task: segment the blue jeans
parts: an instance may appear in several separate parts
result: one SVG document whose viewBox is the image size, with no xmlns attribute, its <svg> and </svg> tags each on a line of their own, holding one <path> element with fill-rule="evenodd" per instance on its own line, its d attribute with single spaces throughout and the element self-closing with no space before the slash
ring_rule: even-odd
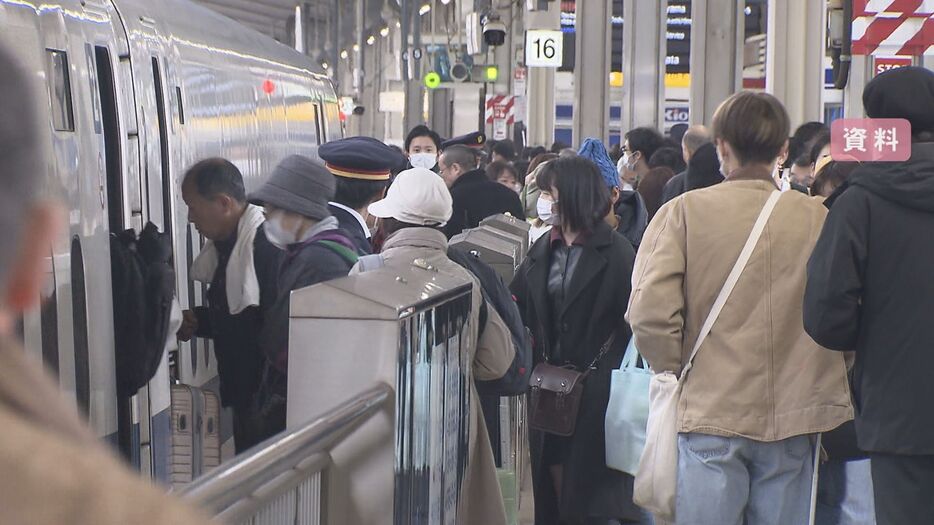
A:
<svg viewBox="0 0 934 525">
<path fill-rule="evenodd" d="M 870 459 L 843 461 L 830 460 L 820 465 L 816 509 L 816 525 L 875 525 L 876 521 Z"/>
<path fill-rule="evenodd" d="M 816 439 L 813 435 L 798 436 L 775 442 L 761 442 L 739 437 L 724 437 L 693 433 L 679 434 L 679 454 L 676 515 L 678 525 L 805 525 L 809 522 L 814 456 Z"/>
</svg>

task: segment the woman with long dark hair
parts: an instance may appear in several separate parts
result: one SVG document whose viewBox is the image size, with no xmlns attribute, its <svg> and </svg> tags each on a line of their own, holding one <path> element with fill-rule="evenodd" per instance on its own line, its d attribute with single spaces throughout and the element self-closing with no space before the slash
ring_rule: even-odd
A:
<svg viewBox="0 0 934 525">
<path fill-rule="evenodd" d="M 631 287 L 630 283 L 634 257 L 632 245 L 605 222 L 611 203 L 609 190 L 596 165 L 582 157 L 567 157 L 550 161 L 538 174 L 537 181 L 541 194 L 539 202 L 551 203 L 548 211 L 541 205 L 539 218 L 552 224 L 552 231 L 534 243 L 511 285 L 525 322 L 534 335 L 535 376 L 543 363 L 587 373 L 575 426 L 569 437 L 535 428 L 534 416 L 530 435 L 537 524 L 579 524 L 642 523 L 643 512 L 631 502 L 633 477 L 606 467 L 604 422 L 609 396 L 611 370 L 619 366 L 631 333 L 624 319 Z"/>
</svg>

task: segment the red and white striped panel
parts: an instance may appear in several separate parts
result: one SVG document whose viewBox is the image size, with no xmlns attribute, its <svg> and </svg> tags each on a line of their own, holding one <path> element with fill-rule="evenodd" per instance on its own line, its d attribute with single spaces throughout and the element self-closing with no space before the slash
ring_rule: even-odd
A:
<svg viewBox="0 0 934 525">
<path fill-rule="evenodd" d="M 917 55 L 934 54 L 934 0 L 854 0 L 854 18 L 852 24 L 852 54 L 857 55 Z"/>
<path fill-rule="evenodd" d="M 515 96 L 511 95 L 487 95 L 485 109 L 485 119 L 488 124 L 492 124 L 494 119 L 494 109 L 497 105 L 506 107 L 506 116 L 507 124 L 511 125 L 515 123 Z"/>
</svg>

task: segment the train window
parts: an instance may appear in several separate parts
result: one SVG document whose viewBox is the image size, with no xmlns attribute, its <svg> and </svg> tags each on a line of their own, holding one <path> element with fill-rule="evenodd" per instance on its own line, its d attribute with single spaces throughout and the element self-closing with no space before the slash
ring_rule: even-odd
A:
<svg viewBox="0 0 934 525">
<path fill-rule="evenodd" d="M 175 88 L 175 97 L 177 106 L 179 121 L 180 124 L 185 124 L 185 117 L 183 101 L 181 93 L 181 89 L 178 85 Z"/>
<path fill-rule="evenodd" d="M 193 250 L 194 246 L 193 238 L 195 234 L 192 229 L 192 224 L 187 225 L 186 246 L 187 266 L 190 276 L 190 271 L 194 258 Z M 197 359 L 199 343 L 199 338 L 194 337 L 190 340 L 189 347 L 189 355 L 191 366 L 191 372 L 193 376 L 196 372 L 198 363 Z M 195 299 L 195 287 L 193 279 L 188 278 L 188 302 L 189 308 L 193 308 L 198 305 Z"/>
<path fill-rule="evenodd" d="M 174 245 L 174 233 L 171 196 L 172 192 L 172 183 L 170 173 L 170 157 L 166 107 L 159 61 L 155 56 L 151 60 L 156 102 L 160 144 L 160 158 L 162 187 L 163 227 L 168 236 L 170 245 Z M 174 266 L 174 257 L 171 262 Z"/>
<path fill-rule="evenodd" d="M 48 49 L 47 54 L 47 68 L 50 102 L 53 126 L 56 131 L 66 131 L 71 132 L 75 131 L 69 68 L 67 53 L 63 51 Z"/>
<path fill-rule="evenodd" d="M 320 145 L 325 142 L 323 125 L 321 112 L 320 111 L 320 106 L 317 104 L 313 104 L 313 109 L 314 117 L 317 139 L 317 144 Z"/>
<path fill-rule="evenodd" d="M 107 197 L 109 224 L 110 232 L 119 232 L 126 228 L 124 221 L 124 207 L 121 158 L 120 149 L 121 140 L 117 110 L 117 102 L 112 65 L 108 48 L 104 46 L 95 46 L 95 59 L 100 103 L 103 126 L 104 150 L 106 165 Z"/>
<path fill-rule="evenodd" d="M 73 236 L 71 247 L 72 314 L 73 326 L 75 361 L 75 384 L 78 406 L 88 415 L 90 400 L 90 378 L 89 355 L 88 322 L 85 279 L 82 248 L 79 236 Z"/>
<path fill-rule="evenodd" d="M 15 323 L 14 330 L 16 340 L 22 343 L 24 342 L 25 326 L 25 320 L 24 316 L 19 316 Z"/>
<path fill-rule="evenodd" d="M 59 356 L 57 302 L 57 288 L 55 280 L 54 266 L 51 275 L 51 283 L 48 291 L 43 293 L 42 304 L 40 311 L 40 322 L 42 335 L 41 342 L 43 360 L 47 367 L 58 377 L 59 371 Z M 54 255 L 50 252 L 50 259 L 54 265 Z"/>
</svg>

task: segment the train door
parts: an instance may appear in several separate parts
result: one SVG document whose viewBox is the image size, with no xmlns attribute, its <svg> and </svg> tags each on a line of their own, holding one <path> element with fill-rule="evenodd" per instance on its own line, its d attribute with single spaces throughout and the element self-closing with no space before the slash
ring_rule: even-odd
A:
<svg viewBox="0 0 934 525">
<path fill-rule="evenodd" d="M 139 34 L 144 36 L 135 41 L 137 86 L 138 96 L 142 103 L 140 114 L 143 123 L 145 138 L 143 157 L 144 186 L 146 191 L 145 207 L 150 221 L 169 236 L 173 249 L 172 265 L 176 270 L 176 296 L 184 284 L 185 275 L 178 270 L 185 257 L 177 254 L 177 223 L 174 219 L 177 212 L 173 195 L 177 177 L 173 170 L 173 141 L 171 137 L 180 125 L 184 124 L 184 112 L 180 86 L 172 82 L 169 72 L 171 55 L 164 45 L 164 39 L 156 21 L 147 17 L 140 17 L 139 22 L 143 29 Z M 179 379 L 177 375 L 170 372 L 170 362 L 178 364 L 177 351 L 171 351 L 171 355 L 164 356 L 162 364 L 146 389 L 147 397 L 141 405 L 141 413 L 145 412 L 146 432 L 142 432 L 141 455 L 150 458 L 153 477 L 164 482 L 170 481 L 171 417 L 170 384 Z M 170 340 L 175 341 L 174 334 L 169 334 Z"/>
<path fill-rule="evenodd" d="M 115 233 L 130 229 L 140 231 L 146 220 L 143 204 L 143 191 L 140 167 L 140 145 L 128 39 L 119 16 L 112 4 L 104 0 L 88 0 L 85 4 L 86 11 L 110 22 L 105 33 L 90 35 L 86 48 L 89 61 L 89 72 L 95 81 L 93 88 L 95 101 L 99 111 L 99 120 L 96 125 L 102 145 L 100 159 L 107 204 L 106 220 L 109 232 Z M 115 390 L 117 419 L 117 443 L 120 451 L 135 467 L 149 471 L 149 460 L 140 455 L 140 422 L 148 423 L 148 413 L 141 413 L 138 396 L 118 396 Z M 125 350 L 114 345 L 111 358 L 116 363 L 116 354 Z"/>
<path fill-rule="evenodd" d="M 167 235 L 173 248 L 172 265 L 177 268 L 175 208 L 173 201 L 172 142 L 170 138 L 176 127 L 175 116 L 184 119 L 181 109 L 180 89 L 168 79 L 167 66 L 171 59 L 166 47 L 164 35 L 155 19 L 143 13 L 122 13 L 118 11 L 121 27 L 129 43 L 128 55 L 120 63 L 125 64 L 136 102 L 133 113 L 137 127 L 136 136 L 130 137 L 138 147 L 138 172 L 141 222 L 150 222 Z M 170 358 L 168 350 L 153 378 L 129 400 L 121 400 L 125 408 L 121 420 L 125 432 L 132 424 L 132 454 L 139 458 L 138 464 L 142 472 L 162 481 L 169 481 L 169 451 L 171 439 L 170 402 Z M 175 343 L 174 334 L 169 334 L 169 343 Z M 173 111 L 177 102 L 178 112 Z M 128 405 L 130 413 L 125 413 Z"/>
</svg>

